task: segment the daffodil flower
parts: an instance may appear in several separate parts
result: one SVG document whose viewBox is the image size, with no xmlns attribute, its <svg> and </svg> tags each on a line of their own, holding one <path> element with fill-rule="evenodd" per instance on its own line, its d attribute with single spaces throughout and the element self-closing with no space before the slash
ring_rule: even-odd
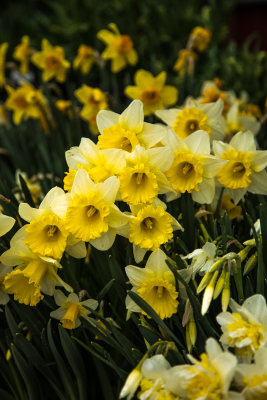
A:
<svg viewBox="0 0 267 400">
<path fill-rule="evenodd" d="M 120 211 L 114 203 L 119 187 L 119 182 L 118 178 L 114 176 L 109 178 L 102 183 L 95 184 L 90 178 L 88 174 L 83 168 L 77 171 L 70 194 L 71 198 L 67 211 L 65 219 L 66 228 L 75 237 L 85 242 L 89 242 L 95 247 L 100 250 L 108 250 L 112 245 L 116 236 L 116 229 L 120 227 L 128 222 L 128 217 Z"/>
<path fill-rule="evenodd" d="M 109 27 L 111 31 L 105 29 L 98 31 L 97 37 L 104 42 L 107 46 L 103 53 L 101 55 L 103 59 L 111 60 L 111 69 L 114 74 L 122 70 L 127 64 L 134 65 L 137 63 L 138 57 L 137 53 L 133 47 L 133 42 L 129 35 L 121 35 L 115 23 L 110 23 Z"/>
<path fill-rule="evenodd" d="M 77 170 L 81 169 L 85 169 L 88 173 L 91 179 L 96 183 L 102 182 L 112 176 L 117 176 L 123 170 L 126 165 L 125 152 L 118 149 L 110 149 L 100 150 L 94 142 L 87 138 L 82 138 L 79 146 L 72 147 L 71 149 L 66 152 L 66 158 L 69 169 L 64 179 L 64 189 L 70 192 Z"/>
<path fill-rule="evenodd" d="M 245 132 L 239 132 L 232 138 L 229 144 L 219 141 L 213 141 L 213 147 L 215 155 L 228 162 L 217 171 L 216 175 L 218 182 L 226 188 L 230 196 L 234 201 L 236 205 L 247 191 L 258 194 L 267 194 L 267 172 L 264 170 L 267 164 L 267 151 L 256 150 L 256 145 L 254 135 L 250 131 Z"/>
<path fill-rule="evenodd" d="M 66 73 L 68 68 L 70 68 L 70 64 L 65 58 L 64 49 L 59 46 L 52 46 L 47 39 L 42 39 L 42 50 L 35 53 L 32 57 L 32 62 L 39 68 L 44 71 L 42 73 L 42 78 L 45 83 L 53 78 L 55 78 L 59 82 L 64 82 L 66 78 Z"/>
<path fill-rule="evenodd" d="M 220 346 L 212 337 L 206 340 L 206 352 L 200 356 L 200 361 L 189 355 L 187 356 L 194 365 L 180 365 L 172 367 L 168 372 L 167 380 L 165 386 L 169 390 L 177 396 L 178 398 L 199 400 L 206 399 L 215 399 L 242 400 L 242 397 L 238 393 L 229 391 L 236 370 L 237 360 L 235 356 L 228 352 L 223 352 Z"/>
<path fill-rule="evenodd" d="M 85 75 L 89 73 L 91 69 L 93 64 L 96 60 L 95 55 L 95 50 L 90 46 L 84 45 L 86 44 L 81 44 L 78 49 L 77 55 L 73 62 L 73 68 L 76 69 L 80 69 L 83 75 Z"/>
<path fill-rule="evenodd" d="M 32 251 L 40 255 L 54 258 L 60 260 L 64 251 L 77 258 L 83 258 L 86 254 L 86 249 L 84 243 L 77 239 L 73 238 L 69 231 L 67 230 L 64 219 L 66 215 L 69 199 L 68 195 L 59 187 L 53 187 L 47 194 L 41 203 L 38 209 L 30 207 L 27 203 L 21 203 L 19 206 L 19 213 L 22 218 L 29 223 L 25 226 L 26 231 L 25 242 Z"/>
<path fill-rule="evenodd" d="M 178 137 L 184 140 L 193 133 L 200 130 L 205 131 L 209 134 L 212 139 L 221 139 L 225 136 L 224 127 L 224 123 L 222 115 L 222 112 L 224 104 L 222 100 L 218 99 L 215 103 L 203 104 L 199 104 L 196 100 L 189 99 L 183 109 L 173 108 L 166 110 L 162 110 L 156 111 L 156 115 L 174 131 Z"/>
<path fill-rule="evenodd" d="M 227 348 L 233 348 L 237 356 L 244 361 L 250 361 L 258 349 L 266 345 L 267 341 L 267 308 L 265 299 L 261 294 L 256 294 L 246 299 L 242 306 L 237 303 L 232 299 L 230 301 L 230 306 L 232 310 L 232 313 L 228 312 L 221 312 L 216 318 L 221 327 L 223 334 L 220 339 L 221 343 Z"/>
<path fill-rule="evenodd" d="M 165 172 L 166 176 L 176 193 L 177 194 L 170 193 L 167 197 L 168 201 L 178 197 L 183 193 L 187 192 L 192 194 L 193 200 L 201 204 L 205 203 L 210 204 L 214 198 L 215 190 L 215 182 L 214 177 L 221 167 L 222 163 L 226 163 L 210 154 L 210 144 L 208 132 L 203 131 L 198 131 L 192 134 L 183 140 L 173 133 L 170 129 L 168 139 L 168 143 L 174 154 L 174 160 L 169 169 Z"/>
<path fill-rule="evenodd" d="M 138 145 L 132 153 L 127 155 L 126 162 L 126 166 L 119 175 L 120 183 L 120 192 L 122 200 L 130 204 L 135 205 L 149 203 L 153 202 L 157 195 L 171 192 L 176 193 L 168 181 L 164 173 L 170 168 L 173 160 L 173 153 L 169 147 L 158 147 L 146 149 Z"/>
<path fill-rule="evenodd" d="M 260 127 L 260 123 L 255 117 L 247 115 L 243 115 L 239 110 L 240 105 L 238 100 L 235 100 L 231 107 L 226 115 L 226 133 L 229 134 L 235 134 L 240 131 L 245 131 L 249 130 L 251 132 L 255 135 L 259 131 Z"/>
<path fill-rule="evenodd" d="M 90 310 L 85 307 L 90 308 L 94 310 L 99 306 L 97 301 L 93 299 L 89 299 L 84 301 L 79 301 L 79 297 L 75 293 L 71 293 L 66 297 L 60 290 L 56 290 L 54 294 L 55 301 L 59 308 L 49 314 L 52 318 L 59 319 L 63 327 L 67 329 L 75 329 L 81 325 L 80 317 L 87 318 L 88 314 L 90 314 Z"/>
<path fill-rule="evenodd" d="M 155 311 L 162 319 L 171 317 L 177 311 L 178 303 L 178 294 L 176 290 L 175 279 L 173 274 L 166 263 L 167 256 L 165 254 L 161 249 L 157 249 L 148 258 L 145 268 L 141 268 L 131 265 L 127 266 L 125 270 L 130 282 L 133 286 L 133 291 L 138 293 Z M 126 308 L 131 312 L 141 312 L 145 314 L 134 302 L 128 295 L 126 298 Z"/>
<path fill-rule="evenodd" d="M 13 236 L 10 243 L 11 247 L 1 255 L 0 260 L 5 266 L 10 267 L 18 266 L 13 271 L 5 275 L 3 282 L 5 292 L 14 295 L 14 299 L 23 304 L 34 306 L 44 298 L 43 293 L 52 296 L 56 286 L 63 286 L 67 291 L 72 291 L 71 287 L 61 279 L 57 273 L 58 268 L 62 268 L 58 261 L 49 257 L 39 256 L 31 251 L 29 247 L 25 243 L 25 225 Z"/>
<path fill-rule="evenodd" d="M 159 124 L 151 124 L 144 122 L 143 103 L 139 100 L 133 100 L 129 106 L 120 114 L 111 111 L 105 110 L 100 111 L 97 115 L 96 121 L 100 134 L 98 138 L 98 148 L 103 149 L 114 148 L 121 149 L 127 152 L 132 152 L 138 144 L 146 148 L 151 148 L 166 138 L 166 134 L 167 132 L 165 127 Z"/>
<path fill-rule="evenodd" d="M 32 54 L 32 50 L 29 45 L 30 40 L 29 36 L 23 36 L 20 44 L 16 46 L 13 54 L 13 58 L 16 60 L 20 61 L 21 65 L 20 66 L 20 73 L 24 75 L 28 73 L 30 60 Z"/>
<path fill-rule="evenodd" d="M 138 99 L 142 101 L 144 105 L 144 115 L 146 116 L 154 113 L 155 111 L 167 108 L 167 107 L 176 103 L 178 96 L 178 90 L 173 86 L 165 85 L 166 77 L 166 72 L 161 72 L 158 76 L 154 77 L 149 71 L 142 70 L 138 70 L 135 75 L 134 79 L 136 86 L 127 86 L 125 90 L 125 94 L 129 97 L 133 99 Z"/>
</svg>

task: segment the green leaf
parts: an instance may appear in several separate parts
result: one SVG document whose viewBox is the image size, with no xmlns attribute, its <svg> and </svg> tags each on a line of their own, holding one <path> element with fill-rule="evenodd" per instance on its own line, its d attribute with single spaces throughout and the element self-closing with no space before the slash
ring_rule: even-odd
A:
<svg viewBox="0 0 267 400">
<path fill-rule="evenodd" d="M 87 387 L 87 383 L 88 379 L 86 375 L 86 371 L 84 363 L 77 346 L 66 331 L 60 324 L 58 327 L 61 343 L 66 356 L 73 371 L 77 381 L 79 396 L 79 400 L 87 400 L 88 398 Z"/>
<path fill-rule="evenodd" d="M 77 394 L 73 387 L 73 379 L 69 372 L 68 368 L 65 363 L 63 359 L 58 351 L 53 338 L 51 325 L 51 321 L 50 319 L 48 323 L 47 334 L 48 340 L 51 351 L 55 359 L 57 366 L 58 372 L 60 376 L 66 392 L 71 400 L 76 400 L 77 398 Z"/>
<path fill-rule="evenodd" d="M 99 293 L 97 296 L 97 300 L 100 302 L 105 296 L 109 290 L 110 290 L 113 285 L 115 281 L 114 277 L 113 279 L 110 280 Z"/>
<path fill-rule="evenodd" d="M 25 200 L 30 206 L 35 208 L 35 204 L 33 200 L 29 189 L 22 175 L 20 174 L 19 173 L 19 178 L 21 187 L 24 195 Z"/>
</svg>

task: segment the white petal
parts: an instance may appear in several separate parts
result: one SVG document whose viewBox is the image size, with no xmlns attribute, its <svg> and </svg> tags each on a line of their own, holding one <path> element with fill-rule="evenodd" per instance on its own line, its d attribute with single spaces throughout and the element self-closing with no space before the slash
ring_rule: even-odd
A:
<svg viewBox="0 0 267 400">
<path fill-rule="evenodd" d="M 261 295 L 260 294 L 256 294 L 250 297 L 245 300 L 242 306 L 242 308 L 246 308 L 254 317 L 260 321 L 262 317 L 266 314 L 266 302 L 265 298 Z"/>
<path fill-rule="evenodd" d="M 29 204 L 25 203 L 21 203 L 20 202 L 18 212 L 19 210 L 19 214 L 25 221 L 30 222 L 33 220 L 37 219 L 42 215 L 44 211 L 39 209 L 34 208 L 29 206 Z"/>
<path fill-rule="evenodd" d="M 113 244 L 115 240 L 116 235 L 116 231 L 112 228 L 110 228 L 107 232 L 103 233 L 100 238 L 95 239 L 90 241 L 90 244 L 97 249 L 101 251 L 103 251 L 107 250 L 112 247 Z"/>
<path fill-rule="evenodd" d="M 54 298 L 57 305 L 59 306 L 63 305 L 67 298 L 63 293 L 62 291 L 58 290 L 56 290 L 54 294 Z"/>
<path fill-rule="evenodd" d="M 264 169 L 267 165 L 267 152 L 266 150 L 264 151 L 257 151 L 249 153 L 253 156 L 252 163 L 252 167 L 255 172 L 258 172 Z"/>
<path fill-rule="evenodd" d="M 125 267 L 125 270 L 126 274 L 130 281 L 133 286 L 137 286 L 137 287 L 141 286 L 142 282 L 147 278 L 147 272 L 145 268 L 142 268 L 131 265 L 129 265 Z"/>
<path fill-rule="evenodd" d="M 174 156 L 174 154 L 170 147 L 157 147 L 156 148 L 148 149 L 147 152 L 152 165 L 154 166 L 162 172 L 164 172 L 168 170 L 171 166 L 173 162 Z"/>
<path fill-rule="evenodd" d="M 133 244 L 133 250 L 134 258 L 135 262 L 139 264 L 143 259 L 147 251 L 147 250 L 142 248 L 137 245 Z"/>
<path fill-rule="evenodd" d="M 88 160 L 82 156 L 82 155 L 78 146 L 71 148 L 65 152 L 65 156 L 68 167 L 73 169 L 76 170 L 78 164 L 88 164 Z"/>
<path fill-rule="evenodd" d="M 212 145 L 215 156 L 219 157 L 226 151 L 232 148 L 230 147 L 232 146 L 228 146 L 230 145 L 221 141 L 214 140 Z"/>
<path fill-rule="evenodd" d="M 117 177 L 113 176 L 104 181 L 104 182 L 99 184 L 99 188 L 103 197 L 104 198 L 106 202 L 113 203 L 115 202 L 116 196 L 120 185 L 120 181 Z"/>
<path fill-rule="evenodd" d="M 39 208 L 43 210 L 50 209 L 51 205 L 51 204 L 56 198 L 66 194 L 65 193 L 64 190 L 58 187 L 54 187 L 47 193 L 45 197 L 41 203 Z"/>
<path fill-rule="evenodd" d="M 163 373 L 168 369 L 170 368 L 170 365 L 163 355 L 159 354 L 160 355 L 155 355 L 150 358 L 145 360 L 142 366 L 141 371 L 144 377 L 145 378 L 155 380 L 153 379 L 161 378 Z"/>
<path fill-rule="evenodd" d="M 223 160 L 214 156 L 210 155 L 205 155 L 207 156 L 203 156 L 201 161 L 204 168 L 204 173 L 203 173 L 206 178 L 212 178 L 216 175 L 217 175 L 221 168 L 228 162 L 227 160 Z"/>
<path fill-rule="evenodd" d="M 98 307 L 98 301 L 97 301 L 93 299 L 88 299 L 86 300 L 81 302 L 80 304 L 83 306 L 89 307 L 90 308 L 94 310 Z"/>
<path fill-rule="evenodd" d="M 210 178 L 212 179 L 204 179 L 199 185 L 199 189 L 200 189 L 197 193 L 196 191 L 192 192 L 192 196 L 193 200 L 201 204 L 205 204 L 203 203 L 209 204 L 211 203 L 214 197 L 215 191 L 215 183 L 214 178 Z"/>
<path fill-rule="evenodd" d="M 170 271 L 170 270 L 165 261 L 166 261 L 167 257 L 165 253 L 160 249 L 156 249 L 158 250 L 153 251 L 151 255 L 149 257 L 146 264 L 146 268 L 150 269 L 157 273 L 161 274 L 164 272 Z"/>
<path fill-rule="evenodd" d="M 215 256 L 217 247 L 216 246 L 214 243 L 206 242 L 204 246 L 202 248 L 205 253 L 206 253 L 209 258 L 214 258 Z"/>
<path fill-rule="evenodd" d="M 85 258 L 87 252 L 86 247 L 84 242 L 80 241 L 73 245 L 68 245 L 65 250 L 66 252 L 67 253 L 73 257 L 76 258 L 80 259 L 81 258 Z"/>
<path fill-rule="evenodd" d="M 103 134 L 103 129 L 118 124 L 119 120 L 119 114 L 116 113 L 112 111 L 106 110 L 101 110 L 97 115 L 96 120 L 97 126 L 101 134 Z"/>
<path fill-rule="evenodd" d="M 251 176 L 251 184 L 248 188 L 248 191 L 252 193 L 258 194 L 267 195 L 267 172 L 264 170 L 261 171 L 257 173 L 252 173 Z"/>
<path fill-rule="evenodd" d="M 75 176 L 71 191 L 72 198 L 75 194 L 81 194 L 79 195 L 86 194 L 92 190 L 94 191 L 96 190 L 96 186 L 92 180 L 90 178 L 88 174 L 85 170 L 81 169 L 79 170 L 78 170 Z"/>
<path fill-rule="evenodd" d="M 5 215 L 1 213 L 0 214 L 0 237 L 4 235 L 11 230 L 15 223 L 16 222 L 15 219 L 9 216 Z"/>
<path fill-rule="evenodd" d="M 139 133 L 141 132 L 143 128 L 144 118 L 143 107 L 143 103 L 139 100 L 133 100 L 130 104 L 123 112 L 120 116 L 119 119 L 119 123 L 123 125 L 125 128 L 135 132 L 135 133 Z"/>
<path fill-rule="evenodd" d="M 164 142 L 166 140 L 167 134 L 167 127 L 163 125 L 159 124 L 156 124 L 144 123 L 143 127 L 142 136 L 142 141 L 143 141 L 146 148 L 148 148 L 152 147 L 158 143 L 160 142 Z"/>
<path fill-rule="evenodd" d="M 187 145 L 189 149 L 193 154 L 198 155 L 206 154 L 210 154 L 210 141 L 208 133 L 202 130 L 201 131 L 197 131 L 188 136 L 184 141 Z"/>
<path fill-rule="evenodd" d="M 232 189 L 227 189 L 226 192 L 232 199 L 235 204 L 239 204 L 237 203 L 243 198 L 246 193 L 248 188 L 243 188 L 241 189 L 236 189 L 230 190 Z"/>
<path fill-rule="evenodd" d="M 107 218 L 108 225 L 113 228 L 119 228 L 122 226 L 127 224 L 131 218 L 126 214 L 122 213 L 117 206 L 113 205 L 112 206 L 110 209 L 110 213 L 108 217 Z"/>
<path fill-rule="evenodd" d="M 250 151 L 255 151 L 256 149 L 256 145 L 254 135 L 249 131 L 245 131 L 247 132 L 238 132 L 238 133 L 234 135 L 229 144 L 234 148 L 239 151 L 247 152 Z"/>
<path fill-rule="evenodd" d="M 173 127 L 173 125 L 176 119 L 178 114 L 181 110 L 174 108 L 166 110 L 159 110 L 155 112 L 155 115 L 168 125 L 168 126 Z"/>
</svg>

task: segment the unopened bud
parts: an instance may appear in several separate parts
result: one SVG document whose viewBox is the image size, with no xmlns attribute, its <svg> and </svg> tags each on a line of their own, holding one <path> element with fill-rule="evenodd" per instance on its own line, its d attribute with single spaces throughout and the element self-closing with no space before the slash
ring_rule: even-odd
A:
<svg viewBox="0 0 267 400">
<path fill-rule="evenodd" d="M 216 299 L 220 294 L 223 289 L 225 281 L 226 271 L 226 269 L 224 268 L 217 282 L 214 290 L 213 299 Z"/>
<path fill-rule="evenodd" d="M 253 246 L 246 246 L 245 248 L 241 250 L 238 254 L 240 258 L 241 262 L 244 261 L 252 247 Z"/>
<path fill-rule="evenodd" d="M 201 315 L 205 315 L 208 310 L 213 296 L 215 284 L 219 271 L 215 271 L 213 274 L 212 278 L 206 288 L 203 296 L 201 313 L 203 314 Z"/>
<path fill-rule="evenodd" d="M 254 253 L 254 254 L 250 256 L 245 265 L 243 274 L 245 275 L 247 274 L 256 266 L 258 258 L 257 253 Z"/>
<path fill-rule="evenodd" d="M 222 308 L 223 312 L 226 312 L 230 299 L 230 272 L 226 272 L 225 281 L 224 287 L 222 293 Z"/>
<path fill-rule="evenodd" d="M 142 378 L 142 374 L 140 370 L 136 368 L 135 369 L 131 371 L 131 372 L 128 376 L 122 389 L 119 396 L 120 399 L 126 397 L 127 395 L 127 400 L 131 400 L 134 395 L 136 391 L 139 386 L 140 382 Z"/>
<path fill-rule="evenodd" d="M 207 286 L 210 281 L 212 277 L 212 273 L 209 272 L 205 274 L 202 279 L 197 289 L 197 294 L 198 294 Z"/>
</svg>

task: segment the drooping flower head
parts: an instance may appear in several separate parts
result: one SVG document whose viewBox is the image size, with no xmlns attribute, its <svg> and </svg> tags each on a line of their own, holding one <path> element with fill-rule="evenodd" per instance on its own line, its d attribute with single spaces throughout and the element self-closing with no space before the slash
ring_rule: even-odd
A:
<svg viewBox="0 0 267 400">
<path fill-rule="evenodd" d="M 96 119 L 100 134 L 98 138 L 98 147 L 101 149 L 118 148 L 130 153 L 134 150 L 137 145 L 140 145 L 146 148 L 152 147 L 161 142 L 166 136 L 166 128 L 158 124 L 151 124 L 144 122 L 143 103 L 139 100 L 133 100 L 129 106 L 123 111 L 121 115 L 113 112 L 104 110 L 99 112 Z"/>
<path fill-rule="evenodd" d="M 125 90 L 125 94 L 129 97 L 133 99 L 138 99 L 142 101 L 144 106 L 144 115 L 146 116 L 154 113 L 155 111 L 167 108 L 167 107 L 176 103 L 178 96 L 178 91 L 175 87 L 171 86 L 165 85 L 166 77 L 166 72 L 161 72 L 158 76 L 154 77 L 149 71 L 142 70 L 138 70 L 135 74 L 134 79 L 136 86 L 127 86 Z"/>
<path fill-rule="evenodd" d="M 197 54 L 193 51 L 187 49 L 183 49 L 179 51 L 179 55 L 177 60 L 176 61 L 174 66 L 173 69 L 178 72 L 180 76 L 184 76 L 185 74 L 192 75 L 194 71 L 194 69 L 195 63 L 197 59 Z"/>
<path fill-rule="evenodd" d="M 81 44 L 78 49 L 78 53 L 76 57 L 73 62 L 73 68 L 76 69 L 80 69 L 83 75 L 85 75 L 89 73 L 95 60 L 95 50 L 90 46 L 84 45 L 86 44 Z"/>
<path fill-rule="evenodd" d="M 196 26 L 192 31 L 189 38 L 189 47 L 197 50 L 201 52 L 205 50 L 208 46 L 210 42 L 211 38 L 211 31 L 202 27 L 198 26 Z"/>
<path fill-rule="evenodd" d="M 111 31 L 103 29 L 98 32 L 97 37 L 104 42 L 107 46 L 102 55 L 103 59 L 111 60 L 111 69 L 114 74 L 122 70 L 127 64 L 134 65 L 137 63 L 138 57 L 137 53 L 133 47 L 133 42 L 129 35 L 121 35 L 115 23 L 110 23 L 109 27 Z"/>
<path fill-rule="evenodd" d="M 244 196 L 247 191 L 259 194 L 267 194 L 267 174 L 264 169 L 267 164 L 267 151 L 256 150 L 256 145 L 254 135 L 248 131 L 246 132 L 240 132 L 233 137 L 229 144 L 219 141 L 214 141 L 213 144 L 215 155 L 223 160 L 227 160 L 227 162 L 218 172 L 216 176 L 220 184 L 224 186 L 229 194 L 233 199 L 236 204 Z"/>
<path fill-rule="evenodd" d="M 30 60 L 32 54 L 32 50 L 29 45 L 30 40 L 29 36 L 23 36 L 20 44 L 16 46 L 13 54 L 13 58 L 21 63 L 20 66 L 20 73 L 23 74 L 27 74 L 29 70 L 29 66 Z"/>
<path fill-rule="evenodd" d="M 59 82 L 64 82 L 66 78 L 67 69 L 70 68 L 70 64 L 65 58 L 64 49 L 59 46 L 52 46 L 47 39 L 42 39 L 42 50 L 36 53 L 32 57 L 32 62 L 39 68 L 44 71 L 42 73 L 42 78 L 45 83 L 53 78 L 55 78 Z"/>
<path fill-rule="evenodd" d="M 98 306 L 98 302 L 94 299 L 90 299 L 83 301 L 79 301 L 79 297 L 74 293 L 70 293 L 67 298 L 60 290 L 56 290 L 54 294 L 55 302 L 60 307 L 56 310 L 51 312 L 50 315 L 52 318 L 59 319 L 65 329 L 75 329 L 81 325 L 80 317 L 86 318 L 90 314 L 90 310 L 84 307 L 88 307 L 95 310 Z"/>
<path fill-rule="evenodd" d="M 56 260 L 49 257 L 43 257 L 33 253 L 25 243 L 25 225 L 14 235 L 10 243 L 11 247 L 1 255 L 0 260 L 3 264 L 9 267 L 17 266 L 13 271 L 6 274 L 3 283 L 6 293 L 14 295 L 14 299 L 23 304 L 34 306 L 44 298 L 43 294 L 53 295 L 56 286 L 63 286 L 67 291 L 72 291 L 72 288 L 61 279 L 57 273 L 57 270 L 62 267 Z"/>
<path fill-rule="evenodd" d="M 145 268 L 141 268 L 130 265 L 126 267 L 126 273 L 133 287 L 133 291 L 137 292 L 155 311 L 162 319 L 171 317 L 177 311 L 178 303 L 178 294 L 176 290 L 174 274 L 170 270 L 166 263 L 167 256 L 165 254 L 161 249 L 157 249 L 148 258 Z M 126 302 L 126 307 L 131 312 L 141 312 L 145 314 L 127 295 Z"/>
</svg>

